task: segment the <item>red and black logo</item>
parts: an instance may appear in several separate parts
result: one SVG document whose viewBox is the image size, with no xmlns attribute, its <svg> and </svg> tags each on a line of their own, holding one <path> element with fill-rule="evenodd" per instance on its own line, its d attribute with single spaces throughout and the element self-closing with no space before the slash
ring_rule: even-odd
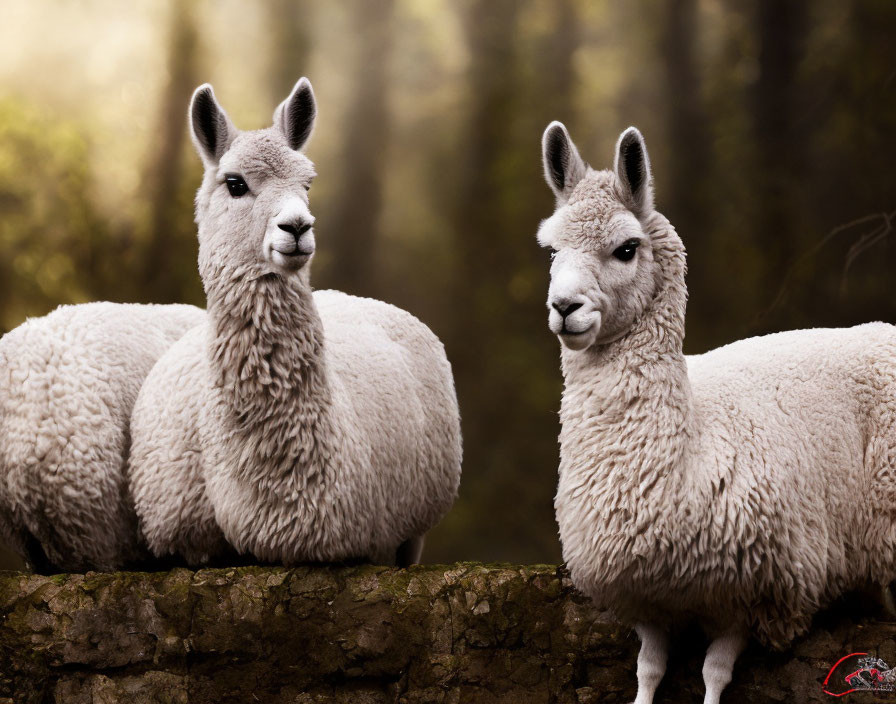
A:
<svg viewBox="0 0 896 704">
<path fill-rule="evenodd" d="M 853 653 L 843 657 L 832 667 L 824 681 L 823 686 L 824 692 L 835 697 L 840 697 L 850 693 L 863 691 L 877 694 L 890 693 L 896 695 L 896 668 L 892 668 L 882 659 L 867 653 Z"/>
</svg>

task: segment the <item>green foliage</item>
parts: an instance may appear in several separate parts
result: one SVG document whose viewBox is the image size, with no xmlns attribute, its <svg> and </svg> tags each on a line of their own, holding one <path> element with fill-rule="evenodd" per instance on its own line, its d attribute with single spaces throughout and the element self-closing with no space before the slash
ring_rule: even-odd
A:
<svg viewBox="0 0 896 704">
<path fill-rule="evenodd" d="M 50 116 L 11 98 L 0 101 L 0 208 L 3 214 L 0 227 L 0 328 L 9 329 L 19 323 L 24 315 L 43 314 L 59 303 L 86 301 L 95 287 L 90 275 L 95 272 L 94 263 L 105 237 L 93 206 L 88 145 L 77 126 L 57 122 Z"/>
</svg>

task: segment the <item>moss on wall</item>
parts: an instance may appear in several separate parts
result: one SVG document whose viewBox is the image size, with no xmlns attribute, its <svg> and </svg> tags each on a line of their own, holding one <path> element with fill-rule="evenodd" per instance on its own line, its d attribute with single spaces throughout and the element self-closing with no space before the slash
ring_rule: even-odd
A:
<svg viewBox="0 0 896 704">
<path fill-rule="evenodd" d="M 421 566 L 406 570 L 378 567 L 241 568 L 191 571 L 43 576 L 4 572 L 0 578 L 0 704 L 152 702 L 306 704 L 322 702 L 372 704 L 381 702 L 559 704 L 630 701 L 634 697 L 637 638 L 574 592 L 565 573 L 553 566 L 461 565 Z M 870 622 L 843 613 L 826 615 L 789 653 L 768 655 L 752 645 L 738 666 L 728 702 L 823 702 L 821 683 L 833 661 L 855 649 L 874 650 L 896 662 L 896 623 Z M 700 635 L 688 633 L 676 648 L 658 702 L 694 702 L 702 699 Z"/>
</svg>

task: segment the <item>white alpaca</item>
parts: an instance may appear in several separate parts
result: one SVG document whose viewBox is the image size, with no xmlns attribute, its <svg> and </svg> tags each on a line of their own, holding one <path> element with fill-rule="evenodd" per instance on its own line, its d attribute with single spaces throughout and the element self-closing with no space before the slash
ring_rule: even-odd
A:
<svg viewBox="0 0 896 704">
<path fill-rule="evenodd" d="M 635 627 L 643 642 L 638 661 L 638 704 L 649 704 L 665 669 L 670 625 L 696 618 L 712 638 L 703 669 L 707 703 L 716 704 L 749 635 L 780 648 L 808 629 L 813 614 L 833 597 L 867 582 L 889 584 L 896 572 L 896 327 L 878 323 L 847 329 L 802 330 L 745 340 L 687 360 L 682 353 L 686 299 L 684 246 L 667 220 L 654 210 L 649 162 L 640 132 L 630 127 L 619 139 L 614 171 L 594 171 L 583 162 L 562 124 L 553 122 L 545 133 L 543 146 L 546 177 L 557 196 L 557 210 L 539 229 L 539 243 L 552 248 L 549 327 L 562 341 L 563 394 L 559 483 L 555 504 L 564 554 L 576 587 Z"/>
<path fill-rule="evenodd" d="M 30 319 L 0 339 L 0 538 L 40 571 L 59 570 L 113 569 L 139 558 L 136 521 L 126 490 L 124 468 L 129 442 L 130 414 L 141 385 L 155 362 L 185 331 L 205 320 L 203 311 L 193 306 L 94 303 L 61 307 L 43 318 Z"/>
<path fill-rule="evenodd" d="M 314 175 L 313 165 L 301 152 L 312 131 L 316 108 L 310 83 L 303 78 L 275 113 L 273 128 L 250 132 L 236 131 L 206 84 L 195 91 L 190 110 L 194 141 L 207 170 L 196 200 L 200 272 L 208 295 L 208 324 L 188 334 L 159 361 L 147 379 L 134 410 L 130 481 L 143 533 L 155 555 L 178 554 L 194 565 L 210 561 L 234 549 L 262 560 L 288 563 L 361 559 L 413 562 L 419 557 L 423 536 L 451 506 L 458 488 L 461 460 L 459 416 L 450 366 L 438 339 L 412 315 L 382 302 L 329 291 L 312 293 L 308 275 L 315 244 L 307 193 Z"/>
</svg>

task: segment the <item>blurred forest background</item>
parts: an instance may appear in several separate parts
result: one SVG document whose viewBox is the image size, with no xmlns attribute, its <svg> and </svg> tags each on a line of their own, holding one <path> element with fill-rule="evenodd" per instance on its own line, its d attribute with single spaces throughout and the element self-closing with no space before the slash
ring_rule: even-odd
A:
<svg viewBox="0 0 896 704">
<path fill-rule="evenodd" d="M 318 241 L 313 284 L 384 299 L 415 313 L 443 339 L 455 370 L 463 420 L 465 460 L 460 500 L 428 540 L 427 562 L 469 559 L 539 562 L 560 560 L 552 503 L 556 480 L 560 374 L 557 342 L 546 329 L 547 254 L 534 243 L 538 221 L 552 213 L 553 200 L 541 174 L 540 134 L 551 119 L 565 121 L 585 158 L 598 168 L 609 167 L 616 136 L 631 123 L 644 132 L 655 171 L 658 206 L 677 227 L 689 251 L 687 352 L 697 353 L 739 338 L 793 327 L 849 325 L 876 319 L 896 322 L 895 253 L 891 221 L 896 213 L 896 3 L 891 0 L 468 0 L 348 0 L 344 2 L 203 0 L 110 2 L 97 0 L 3 0 L 0 54 L 0 333 L 63 303 L 96 300 L 205 303 L 197 272 L 192 200 L 201 173 L 188 136 L 185 114 L 193 87 L 208 80 L 237 125 L 245 129 L 269 125 L 272 111 L 301 74 L 311 77 L 320 105 L 317 131 L 308 151 L 320 174 L 310 194 Z"/>
</svg>

